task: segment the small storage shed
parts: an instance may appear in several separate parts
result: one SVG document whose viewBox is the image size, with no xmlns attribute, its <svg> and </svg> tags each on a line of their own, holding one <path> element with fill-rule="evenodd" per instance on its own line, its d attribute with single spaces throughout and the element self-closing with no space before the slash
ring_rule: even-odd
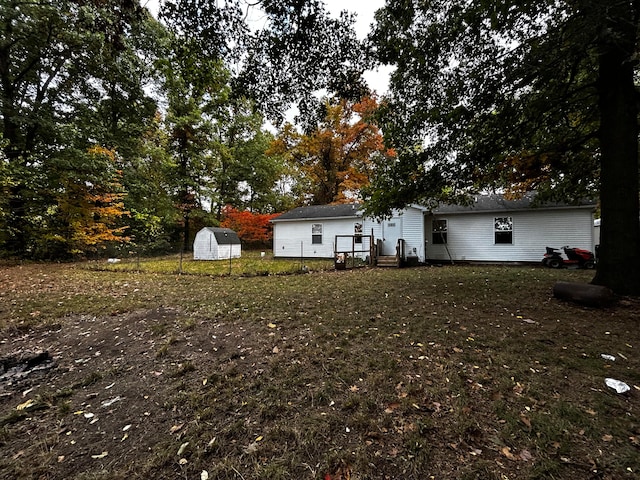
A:
<svg viewBox="0 0 640 480">
<path fill-rule="evenodd" d="M 232 258 L 241 258 L 241 242 L 236 232 L 228 228 L 212 227 L 205 227 L 196 234 L 193 246 L 194 260 L 222 260 Z"/>
</svg>

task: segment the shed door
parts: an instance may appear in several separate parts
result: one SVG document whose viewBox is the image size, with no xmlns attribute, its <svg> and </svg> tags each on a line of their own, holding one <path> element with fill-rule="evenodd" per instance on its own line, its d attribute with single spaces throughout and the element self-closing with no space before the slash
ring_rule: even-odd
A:
<svg viewBox="0 0 640 480">
<path fill-rule="evenodd" d="M 402 217 L 393 217 L 390 219 L 384 220 L 382 225 L 383 243 L 383 250 L 382 255 L 396 255 L 396 248 L 398 239 L 402 238 Z"/>
</svg>

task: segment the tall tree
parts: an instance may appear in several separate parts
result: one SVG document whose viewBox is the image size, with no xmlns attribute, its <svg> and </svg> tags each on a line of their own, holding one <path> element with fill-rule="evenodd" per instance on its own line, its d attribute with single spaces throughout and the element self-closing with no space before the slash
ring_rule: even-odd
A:
<svg viewBox="0 0 640 480">
<path fill-rule="evenodd" d="M 212 176 L 220 155 L 220 148 L 214 135 L 214 128 L 218 118 L 222 115 L 229 96 L 228 73 L 219 59 L 206 56 L 200 49 L 198 44 L 174 33 L 170 40 L 170 48 L 167 58 L 161 63 L 164 77 L 164 88 L 167 94 L 168 108 L 166 119 L 166 127 L 168 131 L 168 150 L 173 160 L 173 195 L 177 206 L 182 215 L 182 242 L 184 251 L 190 250 L 191 242 L 190 236 L 192 215 L 203 211 L 203 203 L 212 182 Z"/>
<path fill-rule="evenodd" d="M 284 166 L 282 158 L 277 155 L 268 155 L 268 150 L 273 139 L 273 135 L 263 129 L 264 119 L 260 113 L 256 112 L 254 103 L 246 99 L 233 98 L 225 105 L 224 112 L 217 120 L 214 130 L 214 137 L 218 146 L 217 161 L 212 173 L 212 203 L 218 219 L 222 218 L 222 209 L 229 204 L 237 208 L 261 212 L 277 211 L 281 199 L 272 190 L 283 174 Z"/>
<path fill-rule="evenodd" d="M 200 50 L 208 57 L 227 60 L 229 68 L 233 70 L 233 90 L 235 95 L 254 99 L 264 113 L 277 124 L 281 124 L 290 105 L 296 102 L 303 118 L 315 120 L 319 102 L 314 93 L 322 89 L 341 98 L 357 100 L 369 92 L 361 76 L 370 63 L 363 44 L 357 39 L 353 26 L 356 18 L 345 11 L 337 18 L 332 18 L 322 0 L 225 0 L 218 2 L 207 0 L 166 0 L 160 15 L 172 28 L 190 41 L 196 42 Z M 260 16 L 261 27 L 257 29 L 248 27 L 247 20 L 252 14 Z"/>
<path fill-rule="evenodd" d="M 304 203 L 317 204 L 346 203 L 359 199 L 361 189 L 369 183 L 372 161 L 376 156 L 388 157 L 394 154 L 384 147 L 382 134 L 373 120 L 373 115 L 377 107 L 376 99 L 368 97 L 359 102 L 354 103 L 343 100 L 332 103 L 326 100 L 324 120 L 314 130 L 307 134 L 300 133 L 290 124 L 286 125 L 272 147 L 273 152 L 286 155 L 293 166 L 299 173 L 295 187 L 299 192 Z"/>
<path fill-rule="evenodd" d="M 464 2 L 421 2 L 409 0 L 388 0 L 385 7 L 376 13 L 376 27 L 370 38 L 380 61 L 398 66 L 391 79 L 391 92 L 385 104 L 382 125 L 389 143 L 399 151 L 399 161 L 381 164 L 371 192 L 370 210 L 379 214 L 413 201 L 456 200 L 468 192 L 489 187 L 517 190 L 537 189 L 540 199 L 576 200 L 599 191 L 602 217 L 601 256 L 594 282 L 609 286 L 619 293 L 640 294 L 640 236 L 638 198 L 637 95 L 634 87 L 640 6 L 637 1 L 617 0 Z"/>
</svg>

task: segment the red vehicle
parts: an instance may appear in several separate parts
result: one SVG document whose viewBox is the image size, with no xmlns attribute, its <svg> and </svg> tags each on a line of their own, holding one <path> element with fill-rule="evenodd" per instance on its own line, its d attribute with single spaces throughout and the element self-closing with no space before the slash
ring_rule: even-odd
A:
<svg viewBox="0 0 640 480">
<path fill-rule="evenodd" d="M 552 268 L 572 267 L 576 268 L 593 269 L 596 263 L 594 254 L 589 250 L 577 248 L 572 248 L 566 246 L 561 249 L 547 247 L 542 261 L 542 265 Z"/>
</svg>

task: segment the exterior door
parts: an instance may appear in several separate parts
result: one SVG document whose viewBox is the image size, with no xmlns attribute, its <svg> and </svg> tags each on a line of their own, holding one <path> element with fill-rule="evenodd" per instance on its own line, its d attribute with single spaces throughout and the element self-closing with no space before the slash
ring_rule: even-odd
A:
<svg viewBox="0 0 640 480">
<path fill-rule="evenodd" d="M 396 248 L 398 239 L 402 238 L 402 217 L 391 217 L 393 218 L 384 220 L 382 225 L 383 245 L 383 250 L 382 255 L 387 256 L 396 255 Z"/>
</svg>

